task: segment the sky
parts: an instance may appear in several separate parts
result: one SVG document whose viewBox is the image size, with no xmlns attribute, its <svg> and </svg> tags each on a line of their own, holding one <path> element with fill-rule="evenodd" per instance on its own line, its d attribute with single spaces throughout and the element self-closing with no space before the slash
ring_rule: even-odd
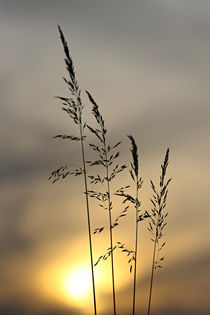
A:
<svg viewBox="0 0 210 315">
<path fill-rule="evenodd" d="M 60 24 L 68 43 L 82 93 L 87 121 L 92 123 L 91 106 L 84 91 L 89 90 L 99 105 L 106 123 L 111 144 L 122 140 L 120 162 L 130 164 L 130 144 L 126 136 L 131 133 L 135 138 L 139 151 L 140 168 L 144 183 L 141 194 L 142 207 L 147 209 L 151 207 L 150 199 L 152 194 L 149 182 L 150 178 L 158 183 L 161 163 L 169 146 L 171 152 L 167 176 L 173 179 L 170 185 L 167 207 L 169 213 L 164 254 L 166 258 L 163 268 L 156 273 L 151 312 L 155 315 L 207 315 L 210 311 L 210 228 L 209 160 L 210 112 L 209 99 L 210 1 L 180 0 L 111 0 L 28 1 L 0 0 L 0 29 L 1 47 L 0 70 L 0 127 L 1 133 L 0 176 L 0 315 L 68 315 L 93 314 L 93 309 L 90 285 L 84 294 L 76 294 L 71 286 L 79 273 L 83 277 L 75 282 L 83 281 L 89 274 L 89 255 L 87 227 L 82 177 L 70 178 L 52 185 L 48 180 L 50 173 L 62 165 L 81 165 L 81 153 L 79 144 L 51 139 L 55 134 L 76 133 L 73 123 L 61 109 L 61 104 L 55 96 L 68 96 L 68 90 L 62 78 L 66 73 L 64 55 L 57 28 Z M 139 238 L 141 253 L 138 265 L 137 298 L 137 315 L 146 315 L 152 254 L 152 245 L 146 223 L 141 224 Z M 126 315 L 131 312 L 132 292 L 132 279 L 126 257 L 119 253 L 115 253 L 116 273 L 117 307 L 119 314 Z M 101 315 L 112 315 L 110 262 L 106 261 L 95 268 L 98 309 Z M 124 242 L 132 249 L 134 242 L 134 211 L 129 210 L 129 214 L 113 232 L 114 240 Z M 94 238 L 94 261 L 109 247 L 108 229 Z M 107 215 L 92 202 L 91 220 L 93 229 L 108 221 Z M 113 185 L 130 184 L 129 174 L 125 171 Z M 113 217 L 117 217 L 122 207 L 118 199 L 114 197 Z M 93 154 L 86 145 L 87 156 L 92 158 Z M 89 134 L 87 142 L 94 141 Z"/>
</svg>

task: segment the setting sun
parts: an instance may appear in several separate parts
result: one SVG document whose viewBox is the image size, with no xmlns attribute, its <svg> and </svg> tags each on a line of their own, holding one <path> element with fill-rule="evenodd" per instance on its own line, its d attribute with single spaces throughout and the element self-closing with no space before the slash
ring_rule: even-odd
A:
<svg viewBox="0 0 210 315">
<path fill-rule="evenodd" d="M 79 299 L 85 297 L 89 292 L 91 288 L 91 272 L 89 268 L 85 267 L 81 268 L 80 268 L 74 271 L 67 277 L 66 284 L 66 289 L 69 294 L 73 297 Z"/>
</svg>

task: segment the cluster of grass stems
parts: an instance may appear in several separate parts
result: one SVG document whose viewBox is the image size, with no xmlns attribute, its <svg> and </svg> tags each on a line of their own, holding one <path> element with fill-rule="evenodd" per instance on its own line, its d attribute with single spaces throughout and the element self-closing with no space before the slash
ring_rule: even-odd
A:
<svg viewBox="0 0 210 315">
<path fill-rule="evenodd" d="M 159 253 L 166 244 L 162 240 L 166 223 L 166 219 L 168 214 L 165 210 L 170 179 L 166 181 L 166 172 L 169 160 L 169 149 L 167 150 L 163 164 L 161 166 L 161 173 L 159 186 L 158 190 L 151 180 L 151 186 L 153 194 L 151 199 L 152 209 L 148 210 L 141 210 L 141 202 L 139 198 L 140 192 L 143 182 L 140 172 L 138 148 L 132 135 L 128 136 L 131 143 L 131 152 L 132 158 L 129 164 L 129 173 L 134 187 L 134 195 L 128 192 L 133 188 L 130 184 L 119 188 L 112 193 L 112 184 L 113 180 L 128 168 L 127 164 L 120 164 L 118 161 L 120 154 L 118 150 L 121 142 L 117 142 L 113 145 L 109 144 L 105 122 L 100 112 L 99 106 L 90 93 L 85 91 L 92 106 L 92 113 L 96 122 L 96 126 L 91 126 L 84 121 L 83 114 L 84 105 L 81 96 L 81 90 L 75 75 L 74 65 L 70 54 L 68 46 L 60 26 L 58 26 L 59 32 L 65 55 L 65 62 L 68 75 L 68 78 L 63 78 L 68 87 L 70 95 L 69 97 L 57 96 L 62 102 L 62 109 L 70 116 L 77 128 L 77 135 L 66 135 L 60 134 L 55 136 L 54 138 L 80 142 L 81 150 L 81 167 L 72 169 L 65 165 L 52 172 L 49 178 L 53 183 L 63 179 L 70 175 L 77 176 L 83 176 L 88 231 L 92 284 L 93 296 L 94 314 L 97 315 L 96 293 L 94 268 L 100 261 L 110 259 L 111 265 L 112 292 L 113 302 L 113 314 L 117 315 L 116 301 L 114 251 L 119 250 L 128 256 L 128 262 L 130 266 L 130 273 L 134 269 L 133 278 L 133 291 L 132 314 L 135 315 L 136 309 L 137 275 L 137 260 L 140 250 L 138 242 L 139 238 L 139 223 L 145 220 L 148 220 L 148 230 L 152 234 L 153 250 L 152 265 L 148 305 L 148 315 L 150 314 L 153 284 L 155 270 L 162 267 L 163 257 L 159 257 Z M 109 247 L 106 252 L 99 257 L 95 263 L 93 259 L 93 247 L 92 234 L 99 234 L 107 228 L 105 226 L 96 228 L 92 231 L 91 225 L 90 198 L 95 198 L 100 207 L 108 212 Z M 128 249 L 126 245 L 118 241 L 114 243 L 113 238 L 113 229 L 119 225 L 121 218 L 126 216 L 130 208 L 135 209 L 135 240 L 134 249 Z M 95 143 L 88 143 L 96 154 L 96 159 L 93 161 L 86 161 L 85 143 L 87 130 L 95 136 Z M 112 214 L 114 206 L 113 195 L 120 197 L 122 201 L 125 205 L 114 221 Z M 89 189 L 89 185 L 100 185 L 104 188 L 97 191 L 94 189 Z M 93 175 L 87 174 L 87 164 L 89 169 L 95 166 Z"/>
</svg>

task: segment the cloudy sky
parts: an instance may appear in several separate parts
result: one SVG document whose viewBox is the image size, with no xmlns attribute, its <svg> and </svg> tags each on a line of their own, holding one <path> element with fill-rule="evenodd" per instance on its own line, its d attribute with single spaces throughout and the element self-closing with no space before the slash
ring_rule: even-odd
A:
<svg viewBox="0 0 210 315">
<path fill-rule="evenodd" d="M 205 0 L 112 0 L 26 1 L 0 0 L 0 23 L 1 45 L 0 72 L 0 119 L 1 143 L 0 166 L 0 315 L 41 315 L 92 314 L 92 301 L 91 292 L 79 297 L 71 291 L 72 277 L 89 269 L 89 257 L 86 216 L 84 204 L 82 178 L 72 178 L 53 185 L 47 180 L 51 171 L 65 164 L 81 165 L 80 145 L 53 140 L 52 136 L 61 133 L 76 133 L 73 124 L 61 109 L 61 105 L 54 95 L 68 96 L 68 90 L 62 79 L 65 74 L 64 56 L 56 24 L 61 25 L 68 42 L 81 88 L 89 90 L 99 104 L 107 126 L 110 143 L 122 140 L 120 162 L 129 164 L 130 150 L 126 134 L 133 134 L 139 147 L 141 168 L 144 184 L 141 195 L 143 207 L 149 208 L 151 193 L 149 182 L 150 177 L 158 184 L 160 168 L 166 149 L 170 146 L 170 162 L 167 175 L 173 178 L 169 191 L 168 206 L 169 213 L 166 238 L 167 244 L 164 250 L 166 261 L 163 269 L 156 274 L 152 307 L 152 315 L 207 315 L 210 311 L 210 228 L 210 196 L 209 192 L 210 156 L 209 138 L 210 134 L 209 78 L 210 74 L 210 2 Z M 152 247 L 146 225 L 142 224 L 140 239 L 142 252 L 138 267 L 137 315 L 146 314 L 152 253 Z M 132 281 L 126 259 L 116 252 L 117 308 L 121 314 L 126 315 L 131 311 Z M 96 280 L 98 308 L 101 315 L 112 315 L 110 266 L 108 261 L 96 267 Z M 114 234 L 114 241 L 126 242 L 132 249 L 134 238 L 134 214 L 132 210 Z M 106 229 L 103 235 L 94 238 L 94 260 L 109 246 Z M 93 228 L 107 221 L 107 215 L 93 204 L 92 222 Z M 87 120 L 91 122 L 89 101 L 83 92 Z M 125 184 L 131 181 L 126 171 L 117 182 Z M 117 217 L 122 205 L 115 200 L 113 216 Z M 92 154 L 87 148 L 87 156 Z"/>
</svg>

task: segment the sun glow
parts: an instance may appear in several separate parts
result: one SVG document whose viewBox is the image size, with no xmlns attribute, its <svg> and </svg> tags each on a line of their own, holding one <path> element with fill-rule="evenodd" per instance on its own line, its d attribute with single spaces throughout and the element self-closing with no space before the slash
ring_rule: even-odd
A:
<svg viewBox="0 0 210 315">
<path fill-rule="evenodd" d="M 70 296 L 74 298 L 79 299 L 86 297 L 90 292 L 91 288 L 91 272 L 90 268 L 84 267 L 82 267 L 78 269 L 73 271 L 67 278 L 66 281 L 66 289 Z"/>
<path fill-rule="evenodd" d="M 71 244 L 72 251 L 69 254 L 66 249 L 70 243 L 62 247 L 60 245 L 56 253 L 57 258 L 51 261 L 47 261 L 35 276 L 37 285 L 38 292 L 42 291 L 41 293 L 51 300 L 57 303 L 61 303 L 69 307 L 75 307 L 85 312 L 85 314 L 92 312 L 93 305 L 92 276 L 89 258 L 88 251 L 84 251 L 84 240 L 76 240 L 75 244 Z M 94 268 L 94 274 L 96 290 L 98 296 L 104 295 L 107 296 L 110 292 L 111 285 L 110 266 L 109 261 Z M 109 304 L 108 302 L 103 302 L 103 306 L 100 306 L 101 310 L 105 311 Z M 121 277 L 119 282 L 121 287 L 123 285 L 123 281 L 125 281 L 125 277 Z M 118 272 L 120 273 L 119 267 Z M 126 265 L 127 267 L 127 260 Z"/>
</svg>

